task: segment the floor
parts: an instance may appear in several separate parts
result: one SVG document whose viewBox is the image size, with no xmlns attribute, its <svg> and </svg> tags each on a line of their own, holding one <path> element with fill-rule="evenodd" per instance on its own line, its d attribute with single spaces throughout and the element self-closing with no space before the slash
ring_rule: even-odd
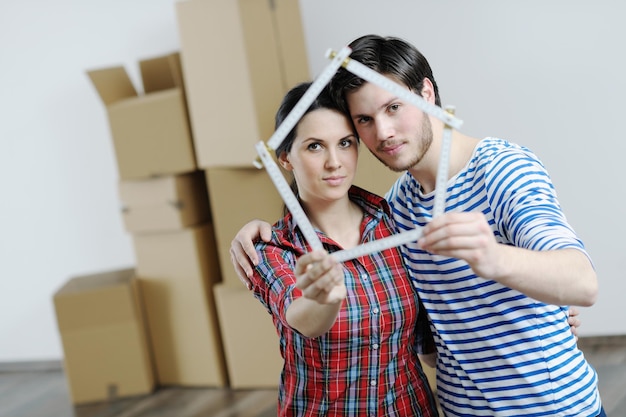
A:
<svg viewBox="0 0 626 417">
<path fill-rule="evenodd" d="M 36 364 L 0 364 L 0 417 L 210 417 L 271 417 L 276 415 L 276 390 L 271 389 L 257 390 L 240 390 L 200 388 L 162 388 L 147 396 L 123 399 L 115 401 L 75 407 L 71 405 L 64 375 L 57 363 L 38 363 Z M 626 417 L 626 336 L 610 337 L 584 338 L 579 341 L 579 345 L 589 361 L 596 369 L 599 375 L 599 387 L 605 410 L 610 417 Z"/>
</svg>

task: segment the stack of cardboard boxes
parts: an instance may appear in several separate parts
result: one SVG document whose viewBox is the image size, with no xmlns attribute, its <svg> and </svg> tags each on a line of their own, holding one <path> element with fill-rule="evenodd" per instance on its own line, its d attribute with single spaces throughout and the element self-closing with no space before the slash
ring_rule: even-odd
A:
<svg viewBox="0 0 626 417">
<path fill-rule="evenodd" d="M 108 97 L 111 91 L 125 91 L 130 80 L 120 67 L 90 71 L 89 75 L 107 108 L 120 176 L 119 188 L 123 219 L 127 231 L 132 234 L 136 258 L 136 270 L 144 302 L 158 385 L 223 386 L 227 384 L 227 375 L 224 367 L 223 352 L 212 289 L 213 285 L 221 280 L 219 264 L 216 256 L 214 236 L 204 175 L 197 168 L 189 121 L 179 52 L 139 61 L 144 94 L 121 98 L 110 104 Z"/>
<path fill-rule="evenodd" d="M 220 270 L 204 172 L 197 167 L 190 128 L 179 52 L 139 61 L 144 93 L 139 95 L 122 66 L 87 71 L 106 108 L 118 167 L 121 213 L 125 228 L 131 234 L 136 256 L 136 267 L 127 271 L 116 271 L 75 278 L 54 295 L 72 400 L 74 404 L 109 399 L 113 397 L 148 393 L 156 386 L 227 386 L 228 378 L 212 286 L 221 281 Z M 136 326 L 124 333 L 107 331 L 112 323 L 95 318 L 120 308 L 108 293 L 121 286 L 136 295 L 133 306 L 120 306 L 136 313 Z M 126 366 L 133 356 L 124 350 L 106 348 L 129 345 L 129 340 L 146 339 L 142 354 L 150 359 L 150 373 L 137 366 L 117 367 L 81 367 L 81 372 L 75 372 L 77 357 L 84 362 L 104 364 L 126 357 Z M 108 334 L 113 340 L 95 350 L 77 336 L 89 333 Z M 143 376 L 141 389 L 124 389 L 127 383 Z M 127 279 L 123 283 L 105 278 L 121 274 Z M 73 316 L 82 318 L 80 328 L 71 324 Z M 81 281 L 82 285 L 71 284 L 75 280 Z"/>
<path fill-rule="evenodd" d="M 272 222 L 282 216 L 283 202 L 266 172 L 253 167 L 256 142 L 268 140 L 274 130 L 274 114 L 284 94 L 296 84 L 310 79 L 298 1 L 288 0 L 182 0 L 175 7 L 179 28 L 181 52 L 139 61 L 144 93 L 138 94 L 123 67 L 105 68 L 87 72 L 106 107 L 119 171 L 119 191 L 125 228 L 132 236 L 136 257 L 136 268 L 80 278 L 81 286 L 69 283 L 54 296 L 72 399 L 76 403 L 108 399 L 113 393 L 120 396 L 146 393 L 160 385 L 208 386 L 240 388 L 277 387 L 282 364 L 278 340 L 270 315 L 242 284 L 231 264 L 229 249 L 233 236 L 248 221 L 257 217 Z M 397 176 L 386 169 L 367 152 L 361 151 L 357 184 L 381 195 Z M 104 361 L 122 354 L 119 348 L 129 345 L 123 349 L 128 360 L 123 367 L 106 366 L 107 370 L 84 367 L 79 373 L 73 359 Z M 91 331 L 108 338 L 128 338 L 121 343 L 103 344 L 98 352 L 79 340 Z M 110 323 L 123 321 L 126 333 L 112 332 Z M 141 380 L 132 389 L 117 381 L 124 379 Z M 88 313 L 95 308 L 102 308 L 102 319 Z M 108 295 L 115 287 L 120 302 Z M 151 357 L 153 366 L 146 370 L 146 359 Z M 89 396 L 79 393 L 90 385 Z M 106 321 L 107 313 L 119 318 Z M 119 369 L 117 379 L 109 374 Z M 126 314 L 115 313 L 121 307 Z"/>
<path fill-rule="evenodd" d="M 297 83 L 310 79 L 298 2 L 290 0 L 189 0 L 179 2 L 176 7 L 182 58 L 193 137 L 198 163 L 206 175 L 219 259 L 222 266 L 222 282 L 214 287 L 231 388 L 277 387 L 282 362 L 277 335 L 269 314 L 242 284 L 232 266 L 229 251 L 231 241 L 242 225 L 255 217 L 275 222 L 281 216 L 283 203 L 268 175 L 251 164 L 256 159 L 255 144 L 270 137 L 274 130 L 274 113 L 287 90 Z"/>
</svg>

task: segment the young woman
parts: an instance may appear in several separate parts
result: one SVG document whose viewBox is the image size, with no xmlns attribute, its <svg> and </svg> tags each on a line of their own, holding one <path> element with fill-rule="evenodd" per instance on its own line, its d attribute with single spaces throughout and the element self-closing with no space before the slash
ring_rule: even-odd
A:
<svg viewBox="0 0 626 417">
<path fill-rule="evenodd" d="M 293 173 L 299 201 L 316 230 L 325 250 L 312 252 L 291 215 L 287 214 L 273 226 L 270 242 L 258 242 L 255 247 L 260 260 L 251 279 L 252 291 L 272 315 L 280 340 L 280 347 L 284 362 L 280 383 L 278 411 L 280 416 L 301 416 L 318 415 L 331 416 L 358 415 L 437 416 L 435 401 L 417 355 L 434 352 L 434 347 L 426 316 L 412 287 L 399 250 L 394 248 L 339 264 L 332 257 L 332 252 L 391 235 L 396 230 L 387 204 L 384 199 L 352 185 L 357 165 L 359 141 L 350 122 L 324 91 L 276 151 L 280 166 Z M 276 115 L 276 126 L 280 124 L 302 96 L 310 84 L 306 83 L 297 86 L 286 95 Z"/>
</svg>

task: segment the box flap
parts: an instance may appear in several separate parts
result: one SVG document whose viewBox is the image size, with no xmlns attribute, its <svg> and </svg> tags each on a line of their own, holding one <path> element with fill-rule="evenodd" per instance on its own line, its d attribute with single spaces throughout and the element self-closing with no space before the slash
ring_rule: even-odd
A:
<svg viewBox="0 0 626 417">
<path fill-rule="evenodd" d="M 144 90 L 147 93 L 174 88 L 183 88 L 183 85 L 179 53 L 173 53 L 168 55 L 151 59 L 141 60 L 139 64 Z"/>
<path fill-rule="evenodd" d="M 105 105 L 109 105 L 122 99 L 137 96 L 137 92 L 123 66 L 109 68 L 89 71 L 87 73 L 99 94 Z"/>
</svg>

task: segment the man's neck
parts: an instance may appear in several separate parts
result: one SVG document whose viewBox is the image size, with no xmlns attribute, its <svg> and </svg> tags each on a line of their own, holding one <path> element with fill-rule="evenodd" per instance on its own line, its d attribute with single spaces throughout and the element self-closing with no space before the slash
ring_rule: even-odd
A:
<svg viewBox="0 0 626 417">
<path fill-rule="evenodd" d="M 411 174 L 419 183 L 424 194 L 432 193 L 436 186 L 436 180 L 439 167 L 439 162 L 442 150 L 442 132 L 438 128 L 433 134 L 433 142 L 427 153 L 427 157 L 414 167 L 408 170 Z M 457 131 L 453 131 L 449 152 L 449 162 L 447 178 L 451 178 L 460 172 L 467 164 L 473 154 L 474 150 L 480 139 L 468 136 Z"/>
</svg>

